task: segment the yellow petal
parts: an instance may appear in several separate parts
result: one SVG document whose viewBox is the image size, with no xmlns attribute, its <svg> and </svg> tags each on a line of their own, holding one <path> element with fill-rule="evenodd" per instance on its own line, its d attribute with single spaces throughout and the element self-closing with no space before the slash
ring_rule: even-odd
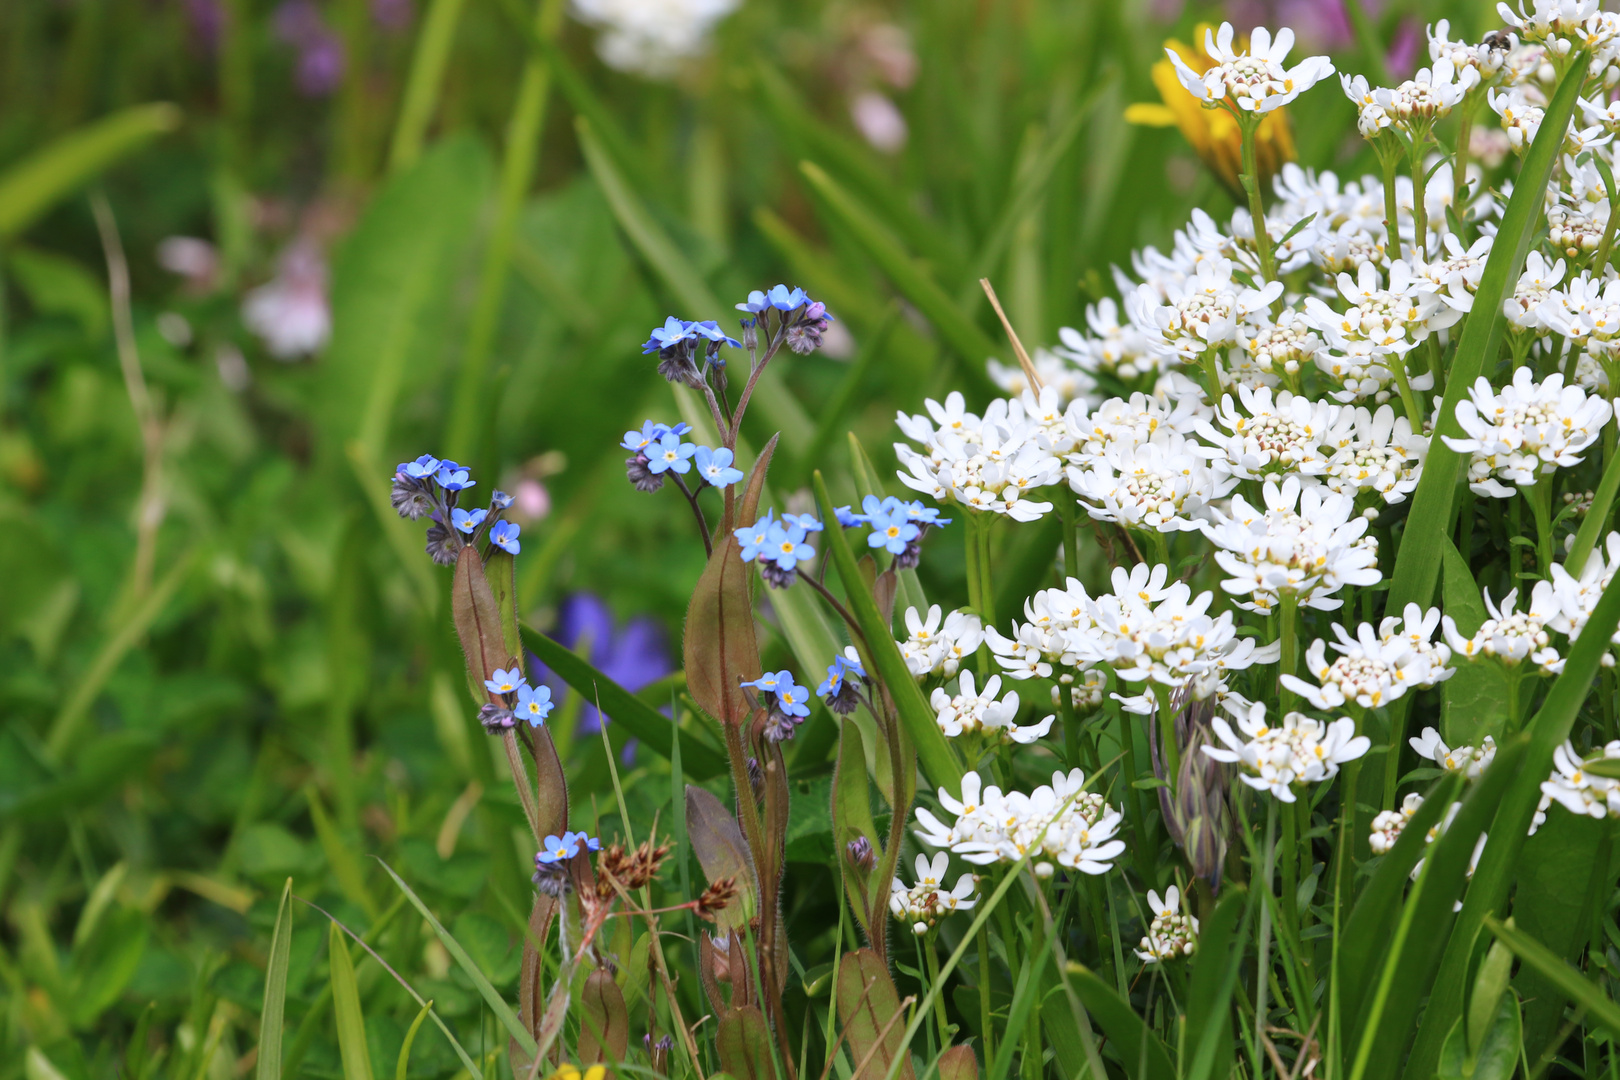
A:
<svg viewBox="0 0 1620 1080">
<path fill-rule="evenodd" d="M 1128 123 L 1151 127 L 1171 127 L 1177 125 L 1177 116 L 1167 105 L 1155 103 L 1141 102 L 1128 105 L 1124 112 L 1124 118 Z"/>
</svg>

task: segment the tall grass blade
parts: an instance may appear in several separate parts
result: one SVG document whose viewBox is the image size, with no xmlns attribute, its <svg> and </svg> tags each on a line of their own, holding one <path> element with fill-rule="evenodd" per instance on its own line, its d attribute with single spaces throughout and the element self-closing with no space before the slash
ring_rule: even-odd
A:
<svg viewBox="0 0 1620 1080">
<path fill-rule="evenodd" d="M 291 890 L 292 879 L 288 877 L 280 899 L 270 947 L 257 1047 L 256 1080 L 281 1080 L 283 1031 L 292 933 Z"/>
<path fill-rule="evenodd" d="M 1580 972 L 1535 939 L 1512 925 L 1488 916 L 1484 920 L 1484 926 L 1525 963 L 1543 976 L 1573 1003 L 1613 1031 L 1620 1031 L 1620 1007 L 1596 984 L 1590 981 Z"/>
<path fill-rule="evenodd" d="M 412 167 L 420 156 L 426 132 L 436 108 L 446 67 L 462 11 L 467 0 L 432 0 L 417 42 L 390 151 L 389 172 L 400 173 Z"/>
<path fill-rule="evenodd" d="M 418 1031 L 424 1021 L 432 1012 L 433 1003 L 431 998 L 420 1010 L 408 1029 L 402 1044 L 396 1065 L 395 1080 L 407 1080 L 408 1074 L 408 1065 L 411 1052 Z"/>
<path fill-rule="evenodd" d="M 418 896 L 388 864 L 379 858 L 379 862 L 410 902 L 428 923 L 451 956 L 473 984 L 507 1032 L 532 1059 L 538 1048 L 534 1038 L 522 1023 L 516 1014 L 469 955 Z"/>
<path fill-rule="evenodd" d="M 329 928 L 329 962 L 337 1035 L 345 1080 L 373 1080 L 362 1011 L 353 965 L 342 932 L 334 921 Z"/>
</svg>

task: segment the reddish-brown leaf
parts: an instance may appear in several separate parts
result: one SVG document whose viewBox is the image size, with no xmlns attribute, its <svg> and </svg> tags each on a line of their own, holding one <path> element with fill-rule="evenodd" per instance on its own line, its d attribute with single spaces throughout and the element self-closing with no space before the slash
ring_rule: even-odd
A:
<svg viewBox="0 0 1620 1080">
<path fill-rule="evenodd" d="M 836 988 L 839 1022 L 848 1025 L 848 1041 L 855 1062 L 867 1061 L 866 1067 L 855 1074 L 854 1080 L 881 1080 L 888 1075 L 891 1063 L 897 1056 L 901 1058 L 896 1080 L 916 1080 L 904 1038 L 904 1019 L 899 1017 L 900 1000 L 883 958 L 868 948 L 844 954 L 839 968 Z"/>
<path fill-rule="evenodd" d="M 616 1062 L 624 1059 L 629 1043 L 629 1018 L 622 993 L 609 971 L 599 968 L 588 974 L 581 996 L 582 1015 L 578 1049 L 579 1064 L 594 1064 L 600 1062 Z"/>
</svg>

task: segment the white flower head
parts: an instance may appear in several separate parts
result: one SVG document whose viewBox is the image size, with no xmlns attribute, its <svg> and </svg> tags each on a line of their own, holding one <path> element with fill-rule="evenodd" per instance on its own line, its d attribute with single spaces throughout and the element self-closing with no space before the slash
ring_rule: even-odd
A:
<svg viewBox="0 0 1620 1080">
<path fill-rule="evenodd" d="M 1085 775 L 1078 769 L 1054 773 L 1052 785 L 1042 785 L 1029 794 L 1018 792 L 1002 793 L 998 786 L 983 787 L 976 771 L 964 775 L 961 801 L 942 788 L 938 793 L 941 806 L 956 817 L 949 827 L 924 806 L 916 809 L 917 837 L 932 847 L 947 848 L 976 865 L 1017 862 L 1028 855 L 1040 865 L 1053 863 L 1091 875 L 1105 874 L 1126 846 L 1115 837 L 1124 818 L 1096 793 L 1084 791 Z"/>
<path fill-rule="evenodd" d="M 1613 412 L 1610 403 L 1601 397 L 1590 397 L 1578 386 L 1565 386 L 1562 374 L 1555 372 L 1538 383 L 1531 367 L 1516 368 L 1512 382 L 1497 392 L 1482 375 L 1469 390 L 1469 400 L 1458 402 L 1456 416 L 1467 437 L 1460 439 L 1444 437 L 1451 450 L 1472 455 L 1468 473 L 1471 489 L 1478 495 L 1505 498 L 1517 494 L 1516 486 L 1530 486 L 1559 467 L 1567 467 L 1581 463 L 1581 453 L 1598 438 Z"/>
<path fill-rule="evenodd" d="M 1230 701 L 1223 703 L 1238 721 L 1239 734 L 1221 717 L 1214 718 L 1212 726 L 1223 747 L 1204 745 L 1201 750 L 1215 760 L 1240 765 L 1239 779 L 1257 790 L 1267 791 L 1282 802 L 1295 802 L 1295 786 L 1322 782 L 1336 775 L 1341 764 L 1362 757 L 1370 748 L 1370 739 L 1355 734 L 1355 722 L 1346 716 L 1326 723 L 1296 712 L 1286 713 L 1279 727 L 1268 726 L 1264 702 L 1238 706 Z"/>
<path fill-rule="evenodd" d="M 1056 716 L 1050 715 L 1037 724 L 1021 727 L 1014 725 L 1020 702 L 1018 692 L 1012 691 L 999 701 L 995 697 L 1001 691 L 1002 681 L 1000 675 L 992 675 L 986 680 L 982 691 L 976 693 L 973 673 L 967 669 L 960 673 L 958 693 L 952 695 L 943 687 L 934 689 L 931 701 L 940 730 L 950 739 L 965 735 L 980 735 L 997 742 L 1029 744 L 1048 734 Z"/>
<path fill-rule="evenodd" d="M 1399 810 L 1382 811 L 1375 816 L 1371 824 L 1371 834 L 1369 838 L 1369 845 L 1373 855 L 1383 855 L 1392 850 L 1399 837 L 1423 803 L 1423 797 L 1416 793 L 1406 795 Z"/>
<path fill-rule="evenodd" d="M 1196 918 L 1183 912 L 1180 893 L 1177 887 L 1170 885 L 1162 899 L 1155 890 L 1148 893 L 1148 908 L 1153 916 L 1146 935 L 1135 951 L 1136 955 L 1146 963 L 1156 963 L 1192 955 L 1196 952 L 1199 922 Z"/>
<path fill-rule="evenodd" d="M 984 640 L 982 622 L 978 615 L 964 609 L 951 612 L 941 624 L 942 608 L 931 604 L 925 620 L 914 607 L 908 607 L 903 616 L 909 635 L 900 645 L 902 654 L 912 674 L 921 679 L 935 674 L 948 679 L 956 675 L 964 659 L 977 651 Z"/>
<path fill-rule="evenodd" d="M 1334 711 L 1351 702 L 1363 708 L 1379 708 L 1400 698 L 1408 691 L 1431 685 L 1454 674 L 1454 669 L 1435 670 L 1431 655 L 1416 651 L 1399 638 L 1381 639 L 1371 624 L 1362 622 L 1354 639 L 1337 623 L 1332 628 L 1338 640 L 1331 647 L 1341 655 L 1328 659 L 1326 642 L 1317 638 L 1306 652 L 1305 665 L 1319 685 L 1315 687 L 1290 673 L 1280 676 L 1281 684 L 1310 702 L 1317 710 Z"/>
<path fill-rule="evenodd" d="M 889 907 L 895 919 L 910 925 L 914 932 L 920 936 L 933 929 L 941 918 L 954 912 L 970 910 L 976 905 L 977 877 L 972 874 L 962 874 L 955 885 L 948 893 L 943 887 L 949 860 L 948 853 L 941 851 L 931 861 L 926 855 L 918 855 L 915 863 L 916 883 L 908 888 L 898 876 L 892 880 Z"/>
<path fill-rule="evenodd" d="M 1204 74 L 1192 71 L 1174 50 L 1166 49 L 1182 86 L 1209 108 L 1228 100 L 1238 109 L 1249 112 L 1266 113 L 1286 104 L 1333 72 L 1333 64 L 1327 56 L 1308 57 L 1292 68 L 1282 66 L 1294 43 L 1294 33 L 1286 27 L 1279 30 L 1274 41 L 1266 27 L 1254 29 L 1247 51 L 1239 52 L 1233 50 L 1234 29 L 1230 23 L 1223 22 L 1218 31 L 1206 31 L 1205 51 L 1217 63 Z"/>
<path fill-rule="evenodd" d="M 1420 736 L 1408 739 L 1409 745 L 1422 757 L 1433 761 L 1440 767 L 1448 771 L 1460 772 L 1470 780 L 1477 779 L 1490 765 L 1496 753 L 1495 740 L 1487 734 L 1479 747 L 1463 746 L 1452 748 L 1447 746 L 1436 729 L 1430 726 L 1424 728 Z"/>
</svg>

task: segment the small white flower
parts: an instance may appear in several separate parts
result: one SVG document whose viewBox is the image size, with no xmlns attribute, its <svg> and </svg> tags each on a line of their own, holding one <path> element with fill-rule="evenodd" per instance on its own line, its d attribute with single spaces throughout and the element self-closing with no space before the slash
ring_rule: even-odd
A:
<svg viewBox="0 0 1620 1080">
<path fill-rule="evenodd" d="M 976 652 L 984 640 L 981 620 L 977 615 L 964 609 L 951 612 L 941 625 L 942 608 L 931 604 L 926 619 L 922 618 L 915 607 L 908 607 L 903 616 L 909 638 L 900 643 L 902 655 L 913 675 L 919 678 L 937 674 L 948 679 L 955 676 L 965 658 Z"/>
<path fill-rule="evenodd" d="M 949 827 L 925 807 L 916 808 L 917 838 L 935 848 L 948 848 L 969 862 L 980 865 L 1016 862 L 1028 855 L 1088 874 L 1105 874 L 1126 846 L 1115 836 L 1123 819 L 1120 812 L 1106 805 L 1101 795 L 1084 791 L 1084 774 L 1078 769 L 1054 773 L 1052 785 L 1042 785 L 1028 795 L 1018 792 L 1004 794 L 994 785 L 980 790 L 980 777 L 971 771 L 963 779 L 963 798 L 959 801 L 943 788 L 938 793 L 942 807 L 957 817 Z"/>
<path fill-rule="evenodd" d="M 1238 478 L 1211 469 L 1196 442 L 1171 432 L 1144 443 L 1112 445 L 1092 461 L 1089 470 L 1071 466 L 1066 470 L 1069 484 L 1094 519 L 1115 522 L 1130 528 L 1162 532 L 1195 531 L 1209 501 L 1225 497 L 1238 483 Z"/>
<path fill-rule="evenodd" d="M 1620 780 L 1595 775 L 1586 768 L 1590 761 L 1620 759 L 1620 741 L 1609 742 L 1593 755 L 1583 758 L 1576 750 L 1572 742 L 1567 741 L 1554 750 L 1554 770 L 1541 786 L 1545 801 L 1550 799 L 1573 813 L 1595 818 L 1620 817 Z"/>
<path fill-rule="evenodd" d="M 940 729 L 948 738 L 956 738 L 965 734 L 982 735 L 1003 743 L 1031 744 L 1050 732 L 1055 716 L 1050 715 L 1036 725 L 1017 727 L 1013 722 L 1019 708 L 1019 695 L 1014 690 L 997 702 L 996 695 L 1000 692 L 1002 681 L 999 675 L 991 675 L 980 692 L 976 693 L 974 676 L 970 670 L 960 674 L 958 694 L 952 695 L 943 688 L 935 688 L 930 700 Z"/>
<path fill-rule="evenodd" d="M 1252 33 L 1248 49 L 1242 53 L 1232 50 L 1234 31 L 1230 23 L 1222 22 L 1218 32 L 1206 30 L 1205 52 L 1217 63 L 1203 74 L 1191 70 L 1174 50 L 1166 49 L 1182 85 L 1191 94 L 1211 107 L 1229 99 L 1239 110 L 1266 113 L 1286 104 L 1333 72 L 1333 64 L 1327 56 L 1308 57 L 1290 69 L 1284 69 L 1283 63 L 1294 44 L 1294 33 L 1286 27 L 1279 30 L 1274 41 L 1266 27 L 1257 27 Z"/>
<path fill-rule="evenodd" d="M 1154 963 L 1193 955 L 1196 950 L 1199 922 L 1195 917 L 1182 913 L 1181 896 L 1176 886 L 1170 886 L 1162 899 L 1151 889 L 1148 894 L 1148 907 L 1153 916 L 1148 931 L 1135 951 L 1136 955 L 1146 963 Z"/>
<path fill-rule="evenodd" d="M 604 61 L 616 69 L 639 73 L 645 77 L 663 79 L 674 75 L 683 63 L 706 53 L 713 27 L 739 5 L 740 0 L 571 0 L 576 18 L 604 30 L 596 45 Z"/>
<path fill-rule="evenodd" d="M 1518 589 L 1510 590 L 1498 608 L 1487 587 L 1482 595 L 1489 616 L 1472 637 L 1464 637 L 1449 614 L 1442 619 L 1443 630 L 1454 657 L 1470 660 L 1481 657 L 1491 657 L 1511 667 L 1527 660 L 1546 675 L 1562 672 L 1564 660 L 1553 645 L 1546 625 L 1560 613 L 1552 585 L 1546 581 L 1537 581 L 1532 589 L 1530 612 L 1516 611 Z"/>
<path fill-rule="evenodd" d="M 1447 771 L 1461 772 L 1470 780 L 1477 779 L 1490 765 L 1496 753 L 1496 745 L 1493 738 L 1487 734 L 1478 748 L 1471 746 L 1460 746 L 1454 749 L 1447 746 L 1436 729 L 1431 726 L 1424 728 L 1420 736 L 1408 739 L 1409 744 L 1420 756 L 1431 760 Z"/>
<path fill-rule="evenodd" d="M 977 876 L 964 873 L 948 893 L 943 887 L 948 864 L 948 854 L 941 851 L 930 861 L 926 855 L 918 855 L 915 862 L 916 884 L 908 888 L 898 876 L 892 880 L 889 906 L 894 917 L 901 922 L 912 924 L 914 932 L 920 936 L 932 929 L 942 917 L 960 911 L 972 910 L 976 903 Z"/>
<path fill-rule="evenodd" d="M 1374 855 L 1387 854 L 1393 847 L 1406 826 L 1425 801 L 1417 792 L 1406 795 L 1399 810 L 1383 811 L 1376 815 L 1371 823 L 1370 848 Z"/>
<path fill-rule="evenodd" d="M 1211 725 L 1225 748 L 1205 744 L 1201 750 L 1213 759 L 1241 766 L 1240 780 L 1257 790 L 1268 791 L 1282 802 L 1295 802 L 1295 786 L 1331 780 L 1341 764 L 1361 757 L 1371 748 L 1368 737 L 1356 735 L 1354 721 L 1344 716 L 1327 724 L 1293 711 L 1285 715 L 1279 728 L 1266 725 L 1264 703 L 1253 703 L 1241 708 L 1228 701 L 1224 706 L 1234 715 L 1244 738 L 1235 733 L 1225 719 L 1217 716 Z"/>
<path fill-rule="evenodd" d="M 1555 372 L 1538 384 L 1531 367 L 1516 368 L 1513 381 L 1498 393 L 1482 375 L 1469 390 L 1470 400 L 1458 402 L 1456 417 L 1468 437 L 1460 439 L 1444 437 L 1451 450 L 1472 455 L 1469 470 L 1470 487 L 1477 495 L 1509 498 L 1518 492 L 1507 484 L 1528 487 L 1557 468 L 1580 464 L 1582 452 L 1597 438 L 1613 412 L 1608 400 L 1589 396 L 1578 386 L 1565 386 L 1562 374 Z"/>
<path fill-rule="evenodd" d="M 1327 642 L 1317 638 L 1306 652 L 1305 664 L 1320 686 L 1312 686 L 1291 673 L 1280 676 L 1281 684 L 1304 698 L 1323 712 L 1338 709 L 1352 701 L 1363 708 L 1378 708 L 1402 697 L 1408 690 L 1431 686 L 1455 673 L 1453 669 L 1435 669 L 1430 655 L 1413 650 L 1401 638 L 1381 639 L 1370 624 L 1362 622 L 1354 639 L 1337 623 L 1331 628 L 1339 640 L 1332 645 L 1340 655 L 1330 661 L 1326 655 Z"/>
</svg>

